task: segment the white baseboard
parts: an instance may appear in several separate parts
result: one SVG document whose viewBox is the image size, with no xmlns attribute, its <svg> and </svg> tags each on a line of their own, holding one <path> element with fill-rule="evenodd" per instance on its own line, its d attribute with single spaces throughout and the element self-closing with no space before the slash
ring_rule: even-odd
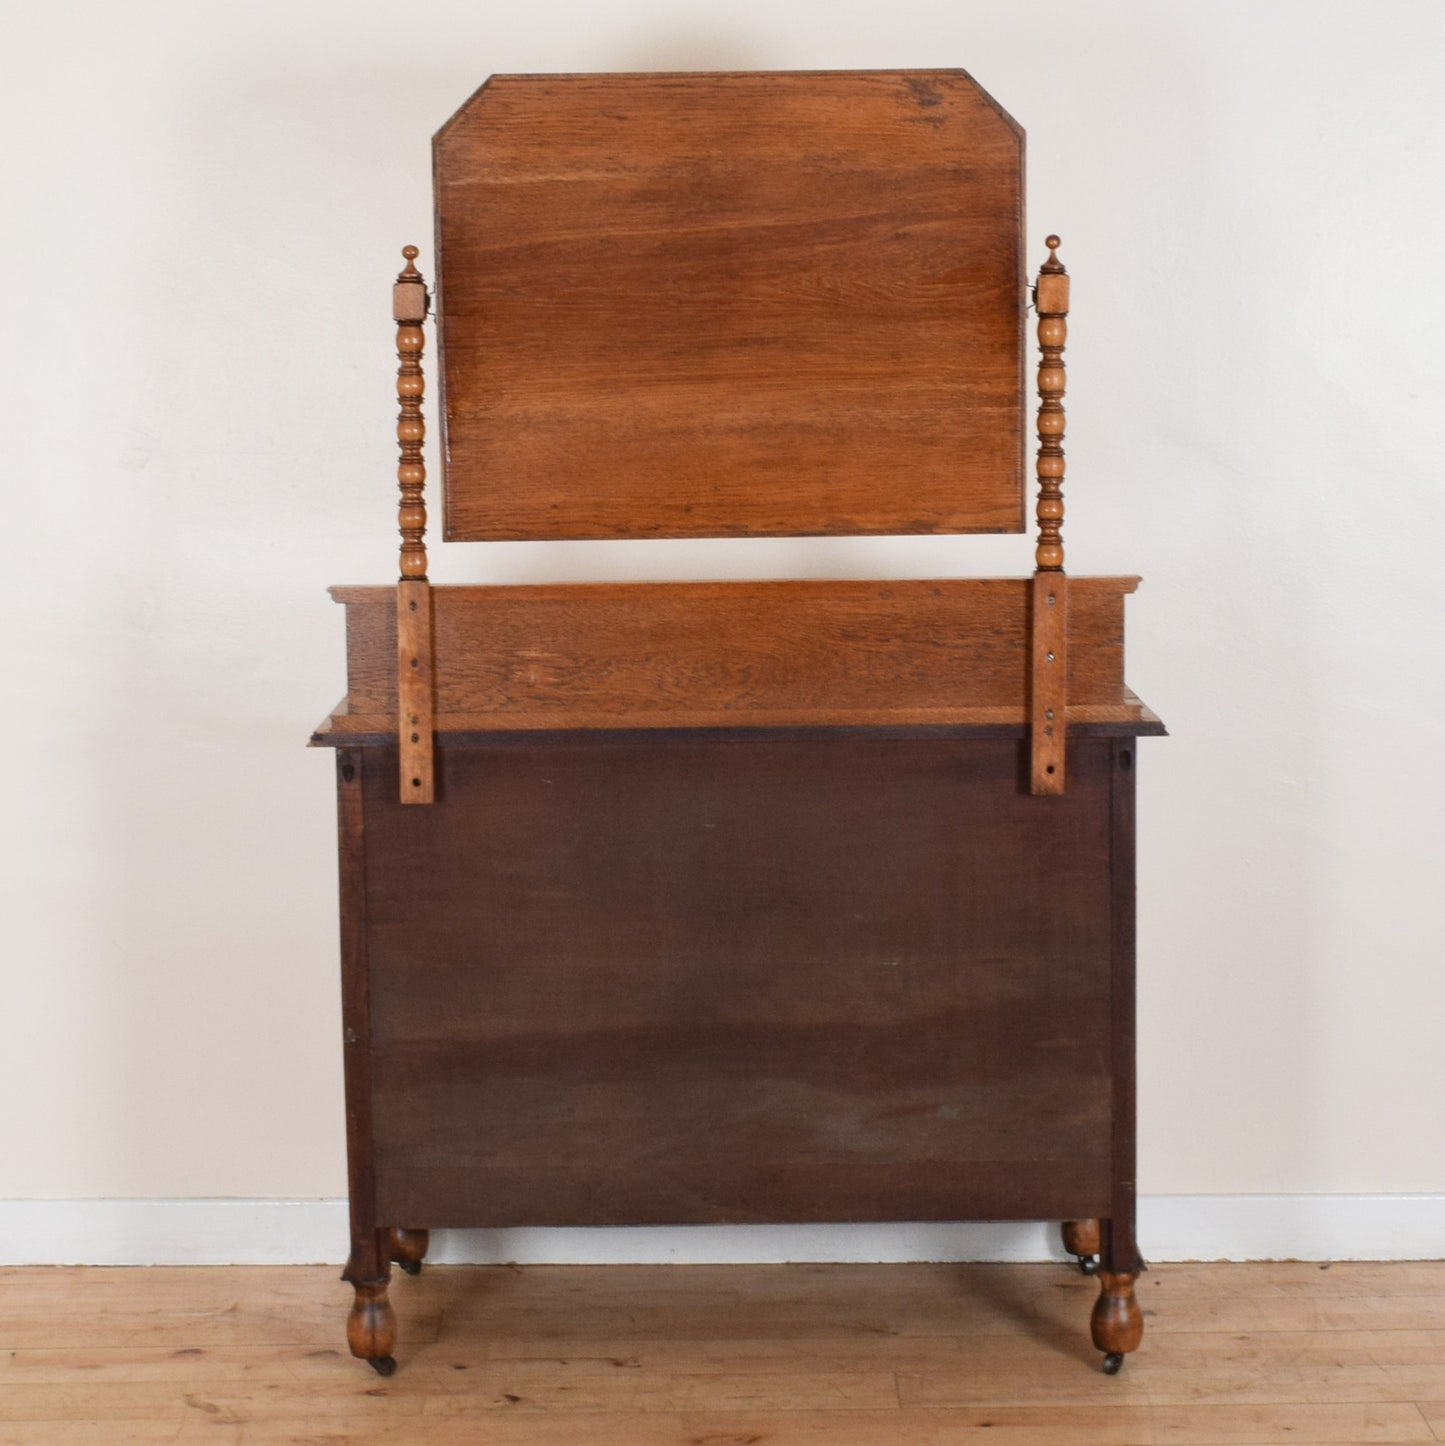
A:
<svg viewBox="0 0 1445 1446">
<path fill-rule="evenodd" d="M 458 1230 L 434 1232 L 430 1260 L 442 1263 L 773 1263 L 793 1261 L 1033 1261 L 1063 1258 L 1056 1228 L 1038 1223 L 971 1223 L 963 1224 L 819 1225 Z M 344 1200 L 0 1200 L 0 1264 L 340 1264 L 346 1255 L 348 1227 Z M 1229 1259 L 1384 1260 L 1445 1258 L 1445 1195 L 1146 1196 L 1139 1202 L 1139 1241 L 1146 1258 L 1156 1261 Z"/>
</svg>

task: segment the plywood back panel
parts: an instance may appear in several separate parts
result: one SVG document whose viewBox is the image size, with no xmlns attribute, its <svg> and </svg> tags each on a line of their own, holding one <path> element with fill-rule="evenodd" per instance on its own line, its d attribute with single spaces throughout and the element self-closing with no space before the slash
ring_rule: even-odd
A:
<svg viewBox="0 0 1445 1446">
<path fill-rule="evenodd" d="M 366 951 L 369 966 L 377 1205 L 382 1216 L 434 1227 L 1070 1217 L 1109 1209 L 1111 1123 L 1108 1039 L 1113 947 L 1110 895 L 1112 766 L 1107 741 L 1075 740 L 1068 793 L 1044 807 L 1017 784 L 1026 764 L 1014 740 L 887 739 L 845 733 L 822 740 L 545 737 L 518 747 L 484 743 L 443 754 L 444 798 L 434 809 L 406 809 L 395 799 L 395 751 L 365 759 Z"/>
<path fill-rule="evenodd" d="M 494 76 L 436 136 L 435 160 L 446 537 L 453 539 L 989 532 L 1023 530 L 1023 408 L 1022 131 L 963 71 Z"/>
</svg>

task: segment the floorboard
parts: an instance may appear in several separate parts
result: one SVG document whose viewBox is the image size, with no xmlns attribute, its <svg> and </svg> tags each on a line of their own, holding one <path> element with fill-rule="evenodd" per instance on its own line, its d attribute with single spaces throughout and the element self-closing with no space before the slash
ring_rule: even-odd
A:
<svg viewBox="0 0 1445 1446">
<path fill-rule="evenodd" d="M 0 1270 L 0 1446 L 463 1446 L 892 1446 L 1254 1446 L 1445 1441 L 1445 1262 L 1389 1264 L 1161 1265 L 1141 1279 L 1146 1341 L 1118 1378 L 1103 1377 L 1086 1329 L 1096 1285 L 1062 1265 L 438 1267 L 392 1285 L 401 1327 L 398 1374 L 385 1381 L 346 1354 L 342 1330 L 350 1293 L 332 1268 L 35 1268 Z"/>
</svg>

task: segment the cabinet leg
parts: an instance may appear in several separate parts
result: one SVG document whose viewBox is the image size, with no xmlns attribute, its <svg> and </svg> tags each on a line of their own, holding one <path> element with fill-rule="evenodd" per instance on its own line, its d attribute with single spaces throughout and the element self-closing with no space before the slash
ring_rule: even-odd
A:
<svg viewBox="0 0 1445 1446">
<path fill-rule="evenodd" d="M 390 1376 L 397 1366 L 393 1354 L 396 1338 L 396 1318 L 388 1297 L 388 1280 L 354 1282 L 354 1299 L 347 1323 L 348 1344 L 353 1355 L 367 1361 L 381 1376 Z"/>
<path fill-rule="evenodd" d="M 1083 1274 L 1092 1276 L 1098 1268 L 1098 1257 L 1101 1250 L 1101 1237 L 1099 1223 L 1096 1218 L 1064 1222 L 1062 1226 L 1063 1245 L 1067 1252 L 1074 1255 Z"/>
<path fill-rule="evenodd" d="M 423 1261 L 429 1247 L 429 1234 L 427 1230 L 392 1227 L 389 1232 L 389 1258 L 406 1273 L 413 1276 L 420 1274 Z"/>
<path fill-rule="evenodd" d="M 1138 1348 L 1142 1338 L 1143 1324 L 1142 1313 L 1134 1294 L 1134 1284 L 1138 1275 L 1131 1273 L 1117 1274 L 1102 1268 L 1098 1274 L 1100 1293 L 1091 1317 L 1091 1335 L 1096 1348 L 1105 1353 L 1103 1369 L 1108 1374 L 1116 1374 L 1122 1366 L 1124 1356 Z"/>
</svg>

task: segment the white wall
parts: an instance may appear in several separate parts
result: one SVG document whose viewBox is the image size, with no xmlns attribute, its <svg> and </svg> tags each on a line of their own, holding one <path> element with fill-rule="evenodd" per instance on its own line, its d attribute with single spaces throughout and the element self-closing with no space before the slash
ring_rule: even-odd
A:
<svg viewBox="0 0 1445 1446">
<path fill-rule="evenodd" d="M 1442 900 L 1442 295 L 1445 6 L 1417 3 L 940 0 L 543 3 L 54 3 L 8 7 L 0 40 L 4 233 L 12 342 L 0 356 L 10 536 L 3 901 L 0 1198 L 336 1197 L 344 1192 L 331 757 L 302 745 L 343 690 L 341 618 L 326 584 L 390 581 L 394 566 L 393 357 L 388 288 L 402 242 L 429 240 L 429 135 L 491 71 L 964 65 L 1028 128 L 1031 248 L 1056 229 L 1072 274 L 1069 560 L 1075 572 L 1142 572 L 1147 583 L 1130 605 L 1130 679 L 1175 733 L 1141 749 L 1141 1187 L 1154 1196 L 1445 1193 Z M 438 581 L 1027 571 L 1027 538 L 454 546 L 433 553 Z"/>
</svg>

